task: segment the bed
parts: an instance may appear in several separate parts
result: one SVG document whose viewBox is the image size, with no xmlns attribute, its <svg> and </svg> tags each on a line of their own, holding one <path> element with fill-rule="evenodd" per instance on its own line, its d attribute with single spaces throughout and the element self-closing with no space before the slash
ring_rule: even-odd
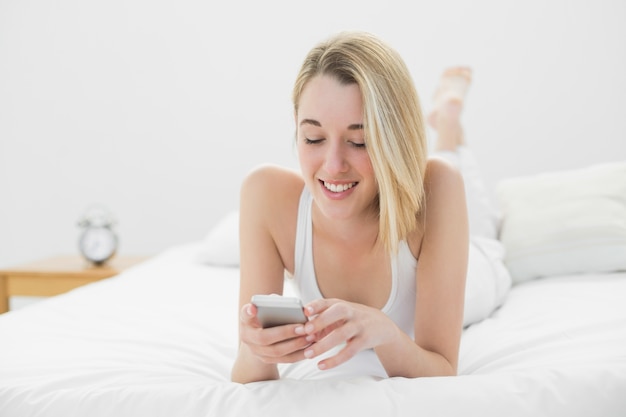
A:
<svg viewBox="0 0 626 417">
<path fill-rule="evenodd" d="M 283 380 L 240 385 L 229 381 L 230 368 L 236 355 L 238 275 L 234 213 L 223 219 L 204 240 L 176 246 L 116 276 L 0 316 L 0 416 L 200 416 L 285 415 L 566 416 L 626 416 L 626 180 L 626 164 L 620 163 L 570 172 L 511 180 L 500 185 L 498 194 L 503 210 L 502 240 L 506 245 L 514 283 L 503 304 L 486 318 L 465 328 L 462 336 L 458 376 L 410 379 L 308 374 L 306 362 L 297 372 L 286 369 Z M 550 194 L 552 200 L 533 206 L 533 191 Z M 567 212 L 566 220 L 548 222 L 552 215 Z M 597 261 L 572 258 L 583 250 Z M 591 178 L 587 186 L 581 186 L 581 179 Z M 533 222 L 542 222 L 544 227 L 532 227 Z"/>
</svg>

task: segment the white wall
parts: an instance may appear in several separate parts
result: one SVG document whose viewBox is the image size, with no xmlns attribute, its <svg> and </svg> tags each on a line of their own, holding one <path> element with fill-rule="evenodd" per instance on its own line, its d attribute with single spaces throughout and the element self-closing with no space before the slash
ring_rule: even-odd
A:
<svg viewBox="0 0 626 417">
<path fill-rule="evenodd" d="M 314 2 L 281 1 L 135 0 L 84 1 L 4 0 L 0 2 L 0 267 L 51 255 L 76 252 L 77 220 L 87 206 L 97 201 L 106 205 L 118 216 L 122 253 L 151 255 L 173 245 L 201 239 L 221 215 L 237 206 L 239 183 L 247 171 L 263 161 L 295 166 L 290 88 L 302 58 L 313 44 L 342 29 L 366 29 L 388 41 L 402 53 L 413 72 L 426 109 L 441 69 L 452 64 L 470 64 L 476 71 L 465 119 L 469 137 L 491 185 L 503 177 L 626 158 L 626 2 L 620 0 L 586 1 L 555 0 L 427 1 L 318 0 Z"/>
</svg>

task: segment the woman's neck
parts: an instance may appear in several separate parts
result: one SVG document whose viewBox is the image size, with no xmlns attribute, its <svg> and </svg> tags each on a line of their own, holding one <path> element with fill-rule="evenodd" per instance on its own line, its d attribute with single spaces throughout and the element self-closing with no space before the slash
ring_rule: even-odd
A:
<svg viewBox="0 0 626 417">
<path fill-rule="evenodd" d="M 358 246 L 372 248 L 378 244 L 379 226 L 379 220 L 374 208 L 370 209 L 361 215 L 346 219 L 333 219 L 326 216 L 320 211 L 318 206 L 313 201 L 312 212 L 312 221 L 315 234 L 325 239 L 329 239 L 334 242 L 348 244 L 353 247 Z"/>
</svg>

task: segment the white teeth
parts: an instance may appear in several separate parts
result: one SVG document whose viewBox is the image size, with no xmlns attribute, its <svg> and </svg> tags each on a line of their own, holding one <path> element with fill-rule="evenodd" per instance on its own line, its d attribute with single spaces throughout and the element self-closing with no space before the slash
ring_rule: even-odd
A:
<svg viewBox="0 0 626 417">
<path fill-rule="evenodd" d="M 357 183 L 338 184 L 334 184 L 324 181 L 324 186 L 329 190 L 332 192 L 342 192 L 347 190 L 353 187 Z"/>
</svg>

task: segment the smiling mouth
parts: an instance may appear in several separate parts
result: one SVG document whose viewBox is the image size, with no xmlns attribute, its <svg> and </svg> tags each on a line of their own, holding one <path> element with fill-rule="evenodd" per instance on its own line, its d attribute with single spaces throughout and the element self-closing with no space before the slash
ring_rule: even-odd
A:
<svg viewBox="0 0 626 417">
<path fill-rule="evenodd" d="M 354 182 L 341 184 L 330 183 L 330 182 L 320 180 L 323 184 L 326 189 L 332 192 L 337 193 L 344 192 L 358 184 L 358 182 Z"/>
</svg>

